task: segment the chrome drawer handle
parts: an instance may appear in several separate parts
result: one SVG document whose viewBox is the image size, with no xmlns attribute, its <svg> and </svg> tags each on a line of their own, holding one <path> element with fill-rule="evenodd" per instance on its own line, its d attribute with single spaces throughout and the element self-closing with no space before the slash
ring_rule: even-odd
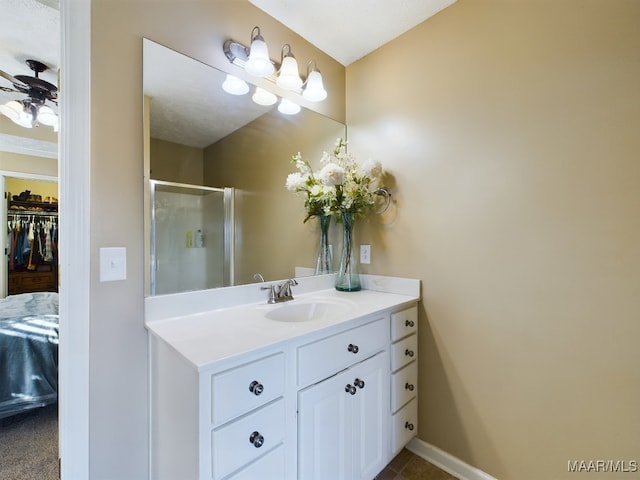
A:
<svg viewBox="0 0 640 480">
<path fill-rule="evenodd" d="M 406 349 L 405 352 L 405 356 L 413 357 L 414 355 L 414 351 L 412 350 Z"/>
<path fill-rule="evenodd" d="M 351 385 L 352 384 L 347 384 L 345 387 L 345 392 L 352 394 L 350 395 L 355 395 L 357 390 L 356 391 L 356 387 Z"/>
<path fill-rule="evenodd" d="M 363 389 L 365 386 L 365 382 L 362 380 L 358 378 L 357 377 L 354 381 L 354 385 L 359 388 Z"/>
<path fill-rule="evenodd" d="M 406 320 L 405 322 L 405 326 L 410 328 L 414 327 L 414 321 Z"/>
<path fill-rule="evenodd" d="M 249 439 L 250 443 L 254 445 L 254 447 L 259 448 L 264 444 L 264 437 L 257 431 L 255 431 L 251 434 Z"/>
<path fill-rule="evenodd" d="M 249 387 L 249 391 L 253 393 L 255 394 L 253 395 L 259 396 L 264 390 L 264 386 L 260 383 L 259 382 L 254 380 L 250 385 Z"/>
<path fill-rule="evenodd" d="M 407 430 L 412 431 L 414 430 L 414 425 L 411 423 L 408 422 L 408 420 L 405 424 L 405 429 L 409 429 Z"/>
<path fill-rule="evenodd" d="M 352 353 L 357 354 L 359 350 L 359 348 L 358 346 L 353 344 L 349 344 L 348 347 L 348 351 Z"/>
<path fill-rule="evenodd" d="M 411 391 L 415 390 L 414 389 L 414 385 L 407 382 L 405 385 L 405 389 Z"/>
</svg>

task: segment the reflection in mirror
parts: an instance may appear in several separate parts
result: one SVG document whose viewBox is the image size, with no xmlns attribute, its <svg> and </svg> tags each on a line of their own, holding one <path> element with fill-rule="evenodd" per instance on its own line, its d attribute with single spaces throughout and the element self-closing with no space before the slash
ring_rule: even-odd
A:
<svg viewBox="0 0 640 480">
<path fill-rule="evenodd" d="M 241 96 L 227 94 L 222 89 L 226 73 L 146 39 L 144 45 L 143 87 L 149 113 L 147 118 L 149 135 L 149 178 L 169 182 L 218 188 L 234 188 L 233 246 L 236 254 L 229 261 L 230 269 L 224 281 L 225 286 L 256 282 L 254 275 L 259 272 L 268 281 L 294 277 L 296 273 L 315 266 L 319 235 L 316 218 L 305 223 L 304 200 L 285 189 L 285 179 L 295 169 L 290 160 L 299 151 L 317 168 L 323 151 L 332 149 L 337 138 L 346 138 L 346 126 L 325 116 L 304 108 L 296 115 L 284 115 L 274 106 L 258 105 L 251 100 L 253 85 L 248 94 Z M 212 288 L 210 284 L 189 285 L 190 290 Z M 188 230 L 176 233 L 181 248 L 187 248 L 181 243 Z M 330 231 L 330 243 L 335 244 L 337 228 Z M 150 263 L 152 269 L 157 267 L 157 260 Z M 224 231 L 223 221 L 219 228 Z"/>
</svg>

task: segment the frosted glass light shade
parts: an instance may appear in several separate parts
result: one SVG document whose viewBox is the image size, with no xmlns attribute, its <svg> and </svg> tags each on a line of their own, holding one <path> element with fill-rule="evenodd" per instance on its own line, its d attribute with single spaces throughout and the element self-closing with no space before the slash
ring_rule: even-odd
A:
<svg viewBox="0 0 640 480">
<path fill-rule="evenodd" d="M 306 86 L 303 92 L 303 97 L 308 100 L 314 102 L 318 102 L 323 100 L 327 98 L 327 93 L 323 86 L 323 82 L 321 74 L 318 70 L 312 70 L 309 74 L 307 79 Z"/>
<path fill-rule="evenodd" d="M 15 100 L 12 100 L 0 106 L 0 112 L 6 116 L 13 121 L 16 122 L 20 119 L 20 115 L 23 111 L 23 107 L 21 103 Z"/>
<path fill-rule="evenodd" d="M 274 67 L 270 59 L 267 45 L 263 38 L 259 35 L 252 40 L 249 57 L 245 65 L 245 70 L 252 75 L 260 77 L 268 76 L 274 72 Z"/>
<path fill-rule="evenodd" d="M 269 106 L 275 104 L 277 101 L 277 96 L 269 91 L 265 90 L 260 87 L 256 87 L 256 90 L 251 99 L 257 104 L 265 106 Z"/>
<path fill-rule="evenodd" d="M 37 118 L 38 122 L 44 125 L 51 126 L 56 126 L 58 122 L 58 118 L 54 111 L 49 107 L 44 105 L 39 108 Z"/>
<path fill-rule="evenodd" d="M 249 85 L 243 80 L 239 78 L 229 74 L 227 74 L 226 78 L 222 85 L 223 90 L 228 93 L 234 95 L 243 95 L 249 92 Z"/>
<path fill-rule="evenodd" d="M 288 90 L 296 90 L 300 88 L 303 82 L 299 75 L 297 62 L 294 57 L 292 55 L 284 57 L 276 83 L 281 88 Z"/>
<path fill-rule="evenodd" d="M 294 115 L 300 112 L 301 107 L 295 103 L 285 98 L 283 98 L 278 106 L 278 111 L 284 114 L 289 115 Z"/>
</svg>

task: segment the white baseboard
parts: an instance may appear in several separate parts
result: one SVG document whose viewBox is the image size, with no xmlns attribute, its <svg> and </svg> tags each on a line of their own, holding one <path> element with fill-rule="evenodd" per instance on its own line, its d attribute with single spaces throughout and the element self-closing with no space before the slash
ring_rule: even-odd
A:
<svg viewBox="0 0 640 480">
<path fill-rule="evenodd" d="M 406 447 L 410 451 L 433 464 L 443 470 L 461 480 L 498 480 L 490 475 L 472 466 L 434 446 L 414 437 Z"/>
</svg>

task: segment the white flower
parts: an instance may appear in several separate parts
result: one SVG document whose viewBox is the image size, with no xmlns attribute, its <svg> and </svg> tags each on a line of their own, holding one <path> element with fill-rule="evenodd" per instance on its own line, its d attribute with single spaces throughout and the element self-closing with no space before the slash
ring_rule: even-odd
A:
<svg viewBox="0 0 640 480">
<path fill-rule="evenodd" d="M 324 185 L 331 186 L 339 185 L 343 182 L 345 173 L 344 169 L 340 166 L 334 163 L 327 163 L 318 174 L 318 178 Z"/>
<path fill-rule="evenodd" d="M 373 181 L 379 179 L 382 175 L 382 167 L 381 162 L 369 159 L 363 164 L 362 169 L 364 176 L 370 177 Z"/>
<path fill-rule="evenodd" d="M 307 177 L 299 172 L 290 173 L 287 177 L 286 182 L 286 188 L 291 191 L 298 191 L 304 189 Z"/>
</svg>

